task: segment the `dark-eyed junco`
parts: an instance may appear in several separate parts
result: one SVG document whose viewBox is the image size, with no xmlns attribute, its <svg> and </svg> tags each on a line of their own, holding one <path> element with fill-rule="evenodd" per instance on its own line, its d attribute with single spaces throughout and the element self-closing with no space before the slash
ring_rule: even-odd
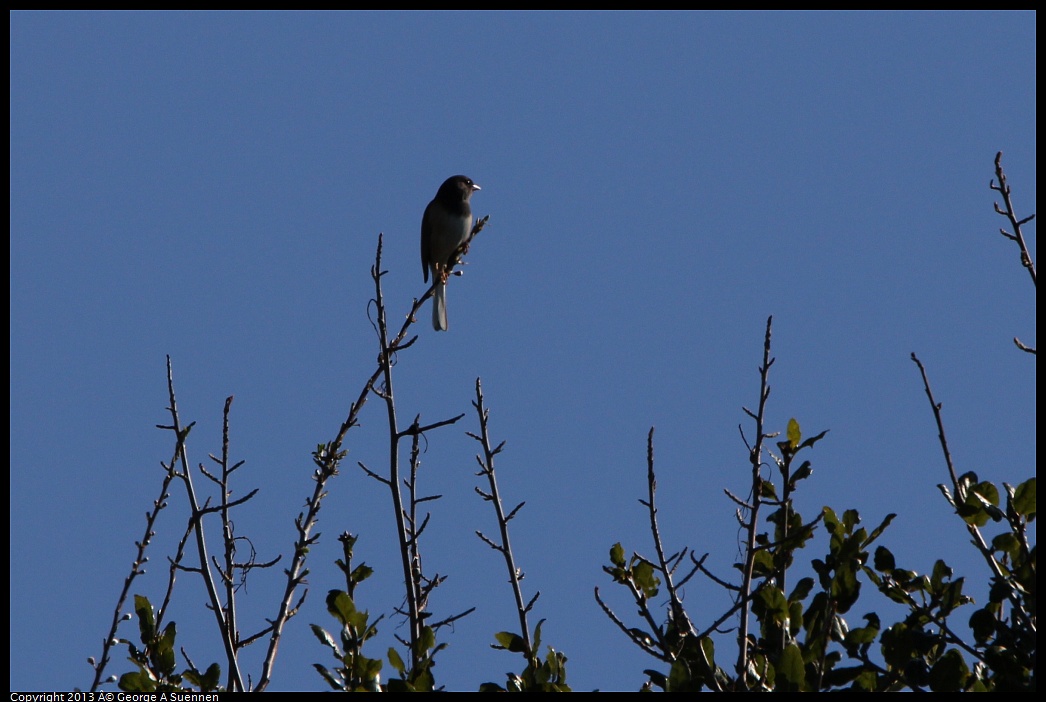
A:
<svg viewBox="0 0 1046 702">
<path fill-rule="evenodd" d="M 469 200 L 474 191 L 480 190 L 480 186 L 464 175 L 457 175 L 449 178 L 441 185 L 434 199 L 429 203 L 424 212 L 421 229 L 421 256 L 425 283 L 431 270 L 435 286 L 433 305 L 433 328 L 438 331 L 447 331 L 446 295 L 447 269 L 455 252 L 468 236 L 472 227 L 473 219 Z"/>
</svg>

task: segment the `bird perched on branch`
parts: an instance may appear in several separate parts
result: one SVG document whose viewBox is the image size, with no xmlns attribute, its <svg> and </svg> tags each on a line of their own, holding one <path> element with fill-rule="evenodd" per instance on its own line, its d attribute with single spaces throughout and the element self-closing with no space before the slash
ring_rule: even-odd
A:
<svg viewBox="0 0 1046 702">
<path fill-rule="evenodd" d="M 421 229 L 421 257 L 425 283 L 431 270 L 435 287 L 433 306 L 433 326 L 436 331 L 446 331 L 448 327 L 446 308 L 446 287 L 449 268 L 456 251 L 470 234 L 473 219 L 469 200 L 472 194 L 482 188 L 465 175 L 455 175 L 443 182 L 434 198 L 425 209 Z"/>
</svg>

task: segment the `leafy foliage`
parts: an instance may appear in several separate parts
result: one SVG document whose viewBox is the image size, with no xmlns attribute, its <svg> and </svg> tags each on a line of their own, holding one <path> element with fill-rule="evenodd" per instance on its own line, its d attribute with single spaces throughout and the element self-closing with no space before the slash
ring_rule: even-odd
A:
<svg viewBox="0 0 1046 702">
<path fill-rule="evenodd" d="M 192 666 L 180 673 L 176 672 L 175 644 L 176 636 L 176 623 L 170 622 L 161 631 L 158 627 L 154 610 L 147 597 L 135 595 L 135 611 L 139 625 L 140 642 L 144 647 L 139 649 L 130 641 L 122 640 L 128 647 L 129 659 L 137 667 L 136 671 L 125 673 L 119 680 L 119 689 L 128 692 L 177 692 L 194 689 L 203 692 L 221 691 L 219 684 L 221 673 L 220 666 L 216 663 L 209 666 L 206 672 L 202 673 Z M 188 683 L 192 687 L 183 687 L 183 683 Z"/>
<path fill-rule="evenodd" d="M 529 646 L 523 636 L 509 632 L 499 632 L 494 636 L 498 643 L 494 647 L 523 655 L 528 663 L 521 674 L 509 673 L 506 685 L 503 687 L 491 682 L 480 685 L 479 692 L 570 692 L 571 688 L 566 683 L 566 656 L 549 647 L 543 660 L 536 654 L 541 642 L 542 619 L 536 626 Z"/>
<path fill-rule="evenodd" d="M 357 586 L 373 574 L 373 570 L 364 564 L 352 568 L 352 556 L 357 537 L 346 533 L 338 537 L 343 546 L 344 560 L 338 560 L 336 564 L 346 577 L 347 591 L 331 590 L 326 597 L 327 610 L 340 626 L 340 646 L 328 632 L 315 624 L 311 625 L 311 629 L 321 644 L 327 647 L 340 665 L 332 671 L 319 664 L 314 664 L 315 669 L 334 691 L 381 691 L 380 674 L 383 664 L 382 660 L 369 658 L 362 653 L 363 645 L 378 634 L 377 621 L 370 623 L 368 612 L 357 609 L 353 596 Z"/>
</svg>

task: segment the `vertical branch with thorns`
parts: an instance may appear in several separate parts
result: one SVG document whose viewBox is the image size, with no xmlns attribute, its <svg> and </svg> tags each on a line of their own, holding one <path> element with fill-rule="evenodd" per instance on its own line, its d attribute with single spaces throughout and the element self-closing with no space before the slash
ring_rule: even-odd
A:
<svg viewBox="0 0 1046 702">
<path fill-rule="evenodd" d="M 523 571 L 516 566 L 510 543 L 508 524 L 526 503 L 521 501 L 506 515 L 495 476 L 494 459 L 504 449 L 505 441 L 492 448 L 489 430 L 489 409 L 485 407 L 480 378 L 476 379 L 476 400 L 472 403 L 477 412 L 480 429 L 480 435 L 467 432 L 468 436 L 476 440 L 482 446 L 482 455 L 475 456 L 480 469 L 475 475 L 486 477 L 489 485 L 489 493 L 477 487 L 473 488 L 481 497 L 492 504 L 495 510 L 499 531 L 499 541 L 494 541 L 480 531 L 475 532 L 482 541 L 503 556 L 515 600 L 521 634 L 528 658 L 536 656 L 531 639 L 527 616 L 540 596 L 539 591 L 525 604 L 520 584 L 524 576 Z"/>
<path fill-rule="evenodd" d="M 429 294 L 416 301 L 395 338 L 390 335 L 381 282 L 386 272 L 381 269 L 382 239 L 379 235 L 375 264 L 370 271 L 375 287 L 375 316 L 372 321 L 379 345 L 378 367 L 367 388 L 384 401 L 389 433 L 389 465 L 387 477 L 369 469 L 362 462 L 358 464 L 368 475 L 389 488 L 393 504 L 405 590 L 405 609 L 400 612 L 407 617 L 410 639 L 399 639 L 410 650 L 411 660 L 409 677 L 425 672 L 430 646 L 426 645 L 430 637 L 425 634 L 429 594 L 444 580 L 437 575 L 427 579 L 422 570 L 419 538 L 427 525 L 429 516 L 419 517 L 418 506 L 423 502 L 439 499 L 439 495 L 419 496 L 417 489 L 418 470 L 420 466 L 420 437 L 428 431 L 457 423 L 464 415 L 422 426 L 417 416 L 407 429 L 399 430 L 392 371 L 397 353 L 413 345 L 418 336 L 405 339 L 418 310 Z M 399 451 L 399 442 L 408 436 L 413 440 L 408 476 L 403 479 Z M 428 627 L 433 630 L 469 613 L 466 612 Z M 407 493 L 406 502 L 402 490 L 405 486 Z M 479 230 L 474 228 L 473 235 Z"/>
<path fill-rule="evenodd" d="M 1001 164 L 1002 153 L 1000 150 L 995 157 L 995 170 L 998 186 L 994 179 L 990 183 L 990 188 L 1002 195 L 1003 201 L 1002 207 L 998 202 L 994 203 L 995 212 L 1009 220 L 1012 231 L 1000 228 L 1000 233 L 1005 237 L 1015 242 L 1019 246 L 1021 263 L 1028 271 L 1034 287 L 1036 283 L 1036 269 L 1026 244 L 1021 227 L 1035 219 L 1035 213 L 1020 220 L 1014 211 L 1011 195 L 1011 190 Z M 1013 341 L 1017 347 L 1028 353 L 1035 354 L 1037 350 L 1022 343 L 1019 338 L 1014 337 Z"/>
<path fill-rule="evenodd" d="M 236 562 L 236 542 L 247 538 L 236 536 L 232 518 L 232 509 L 245 503 L 254 497 L 258 489 L 252 490 L 242 498 L 230 501 L 230 497 L 233 493 L 230 482 L 232 474 L 244 465 L 244 460 L 230 465 L 229 451 L 230 437 L 229 417 L 233 400 L 232 395 L 226 399 L 223 412 L 222 453 L 220 458 L 210 455 L 211 460 L 221 468 L 220 476 L 207 471 L 203 464 L 198 465 L 202 474 L 217 485 L 220 493 L 220 504 L 214 510 L 220 515 L 222 526 L 224 562 L 221 566 L 214 558 L 215 568 L 221 577 L 225 592 L 225 604 L 223 610 L 235 650 L 239 650 L 270 632 L 269 627 L 244 639 L 240 638 L 236 611 L 236 593 L 253 568 L 271 568 L 282 559 L 280 555 L 268 562 L 258 564 L 252 547 L 249 559 L 243 562 Z"/>
<path fill-rule="evenodd" d="M 190 522 L 195 538 L 200 565 L 198 569 L 182 567 L 185 571 L 198 572 L 202 577 L 208 594 L 209 604 L 220 632 L 225 651 L 228 668 L 228 689 L 238 691 L 245 689 L 237 658 L 237 647 L 236 636 L 229 626 L 210 567 L 210 561 L 203 526 L 203 516 L 212 509 L 200 506 L 192 480 L 185 441 L 179 442 L 178 461 L 182 469 L 174 469 L 176 477 L 180 478 L 185 487 L 190 506 Z M 182 434 L 173 384 L 173 370 L 168 356 L 168 382 L 172 423 L 169 428 L 178 436 Z M 184 431 L 186 436 L 192 425 Z M 243 499 L 249 499 L 250 495 Z"/>
<path fill-rule="evenodd" d="M 146 513 L 146 521 L 144 533 L 141 540 L 135 542 L 136 554 L 129 573 L 125 578 L 114 611 L 109 632 L 103 642 L 102 654 L 97 660 L 92 657 L 88 659 L 94 671 L 94 677 L 90 688 L 90 692 L 96 692 L 103 683 L 115 681 L 115 676 L 103 681 L 105 671 L 110 661 L 110 652 L 112 647 L 120 643 L 117 634 L 120 622 L 130 617 L 121 614 L 133 583 L 138 576 L 145 574 L 145 565 L 149 559 L 146 552 L 155 534 L 154 530 L 160 512 L 168 506 L 169 490 L 175 475 L 174 467 L 187 436 L 193 425 L 192 424 L 183 431 L 175 432 L 176 442 L 173 456 L 169 462 L 160 464 L 164 469 L 164 476 L 158 496 L 153 502 L 153 509 Z M 173 583 L 175 568 L 171 567 L 171 582 Z M 173 427 L 158 425 L 161 429 L 173 429 Z M 170 360 L 168 356 L 168 375 L 170 378 Z"/>
<path fill-rule="evenodd" d="M 694 634 L 694 628 L 687 615 L 678 594 L 678 588 L 688 580 L 696 571 L 695 567 L 678 585 L 673 582 L 673 574 L 690 549 L 685 548 L 669 557 L 666 557 L 657 520 L 657 510 L 655 502 L 656 488 L 656 476 L 654 468 L 654 430 L 652 426 L 648 433 L 647 446 L 647 477 L 648 499 L 638 501 L 646 507 L 649 517 L 651 533 L 659 566 L 670 601 L 670 619 L 667 633 L 670 641 L 678 641 L 681 637 Z"/>
<path fill-rule="evenodd" d="M 770 356 L 772 329 L 772 315 L 767 320 L 764 341 L 763 361 L 759 369 L 760 379 L 759 399 L 756 413 L 743 407 L 744 412 L 756 422 L 755 444 L 748 444 L 752 484 L 750 503 L 743 502 L 727 493 L 740 507 L 737 513 L 738 520 L 747 533 L 745 561 L 742 572 L 742 582 L 737 601 L 742 605 L 738 638 L 738 657 L 735 670 L 739 681 L 743 680 L 748 667 L 749 645 L 749 604 L 752 594 L 753 571 L 758 545 L 756 541 L 759 511 L 762 500 L 763 441 L 773 436 L 765 433 L 765 410 L 770 391 L 768 380 L 770 368 L 776 360 Z M 741 516 L 746 509 L 748 513 L 747 517 Z M 739 427 L 743 440 L 744 431 Z"/>
</svg>

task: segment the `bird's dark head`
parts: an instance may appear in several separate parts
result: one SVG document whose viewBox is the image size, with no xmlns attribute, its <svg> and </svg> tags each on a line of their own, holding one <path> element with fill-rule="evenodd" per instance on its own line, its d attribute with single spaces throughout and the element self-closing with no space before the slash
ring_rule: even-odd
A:
<svg viewBox="0 0 1046 702">
<path fill-rule="evenodd" d="M 437 194 L 438 198 L 448 201 L 468 201 L 474 191 L 481 190 L 480 186 L 467 176 L 461 175 L 456 175 L 449 178 L 441 185 Z"/>
</svg>

